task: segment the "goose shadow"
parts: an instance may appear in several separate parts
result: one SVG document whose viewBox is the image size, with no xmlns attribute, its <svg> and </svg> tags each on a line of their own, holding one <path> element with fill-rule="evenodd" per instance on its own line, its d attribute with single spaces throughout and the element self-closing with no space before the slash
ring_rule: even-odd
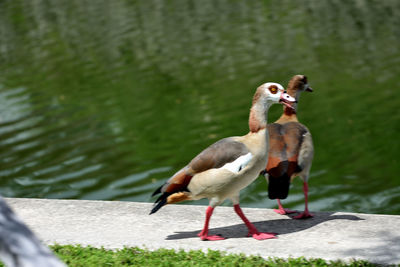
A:
<svg viewBox="0 0 400 267">
<path fill-rule="evenodd" d="M 288 219 L 287 217 L 284 219 L 277 219 L 253 222 L 252 222 L 259 232 L 270 232 L 277 233 L 278 237 L 280 235 L 294 233 L 308 229 L 325 222 L 333 220 L 350 220 L 352 221 L 365 220 L 355 215 L 347 214 L 341 214 L 337 215 L 333 212 L 320 212 L 314 213 L 314 217 L 307 219 Z M 238 224 L 228 226 L 211 228 L 209 230 L 209 235 L 221 235 L 226 238 L 239 238 L 246 237 L 248 230 L 244 223 Z M 174 240 L 198 237 L 197 234 L 203 229 L 199 229 L 194 231 L 190 231 L 176 232 L 166 237 L 166 240 Z"/>
</svg>

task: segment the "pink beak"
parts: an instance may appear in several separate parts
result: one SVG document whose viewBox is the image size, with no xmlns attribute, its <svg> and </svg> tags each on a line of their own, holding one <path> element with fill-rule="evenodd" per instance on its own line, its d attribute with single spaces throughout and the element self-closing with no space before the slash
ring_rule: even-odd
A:
<svg viewBox="0 0 400 267">
<path fill-rule="evenodd" d="M 281 94 L 279 102 L 288 107 L 294 109 L 294 107 L 292 105 L 295 103 L 297 103 L 296 99 L 287 94 L 286 91 L 285 92 Z"/>
</svg>

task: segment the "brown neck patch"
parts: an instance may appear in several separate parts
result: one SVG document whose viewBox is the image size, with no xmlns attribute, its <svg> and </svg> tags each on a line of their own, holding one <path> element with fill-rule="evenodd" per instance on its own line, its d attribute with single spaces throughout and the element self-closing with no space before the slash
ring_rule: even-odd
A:
<svg viewBox="0 0 400 267">
<path fill-rule="evenodd" d="M 290 108 L 286 107 L 285 106 L 283 114 L 281 116 L 275 123 L 280 123 L 280 124 L 288 122 L 298 122 L 298 117 L 297 119 L 296 111 Z"/>
<path fill-rule="evenodd" d="M 249 120 L 249 128 L 251 132 L 257 132 L 262 129 L 266 128 L 266 126 L 261 123 L 257 117 L 254 111 L 252 110 L 251 109 Z"/>
<path fill-rule="evenodd" d="M 288 116 L 296 115 L 297 114 L 295 109 L 291 108 L 285 106 L 284 109 L 284 114 Z"/>
<path fill-rule="evenodd" d="M 251 132 L 257 132 L 262 129 L 266 128 L 265 122 L 264 124 L 261 117 L 260 119 L 260 114 L 257 113 L 261 112 L 257 110 L 256 106 L 262 96 L 262 94 L 263 86 L 259 86 L 256 91 L 256 92 L 253 97 L 252 106 L 250 110 L 249 121 L 249 128 Z M 261 114 L 261 116 L 265 116 L 265 114 Z"/>
</svg>

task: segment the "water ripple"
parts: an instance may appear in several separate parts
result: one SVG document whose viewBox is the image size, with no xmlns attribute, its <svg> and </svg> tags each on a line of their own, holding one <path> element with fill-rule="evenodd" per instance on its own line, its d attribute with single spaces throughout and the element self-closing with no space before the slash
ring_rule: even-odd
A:
<svg viewBox="0 0 400 267">
<path fill-rule="evenodd" d="M 340 5 L 333 1 L 300 1 L 301 5 L 287 1 L 277 6 L 269 1 L 225 1 L 217 4 L 211 0 L 183 4 L 179 1 L 129 1 L 95 2 L 74 0 L 57 2 L 39 0 L 34 1 L 2 1 L 0 14 L 0 193 L 6 196 L 24 197 L 110 199 L 137 201 L 151 201 L 151 193 L 199 152 L 220 138 L 246 134 L 248 130 L 248 113 L 255 88 L 266 81 L 275 81 L 285 84 L 293 74 L 302 73 L 307 75 L 316 93 L 301 98 L 299 117 L 311 130 L 316 151 L 310 181 L 310 209 L 389 213 L 400 213 L 398 151 L 399 99 L 396 95 L 400 71 L 399 1 L 343 1 Z M 259 179 L 242 192 L 243 205 L 275 208 L 276 202 L 268 199 L 265 180 Z M 284 205 L 301 209 L 304 202 L 301 181 L 295 179 Z M 283 109 L 275 104 L 269 112 L 269 122 L 279 117 Z"/>
</svg>

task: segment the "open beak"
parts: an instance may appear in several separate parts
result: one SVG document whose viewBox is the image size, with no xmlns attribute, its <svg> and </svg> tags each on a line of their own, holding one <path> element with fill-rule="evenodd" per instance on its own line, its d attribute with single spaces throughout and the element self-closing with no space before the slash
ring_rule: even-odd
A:
<svg viewBox="0 0 400 267">
<path fill-rule="evenodd" d="M 298 102 L 296 100 L 296 99 L 292 97 L 285 92 L 281 94 L 280 98 L 279 103 L 281 103 L 287 107 L 292 108 L 290 109 L 294 109 L 293 104 Z"/>
</svg>

